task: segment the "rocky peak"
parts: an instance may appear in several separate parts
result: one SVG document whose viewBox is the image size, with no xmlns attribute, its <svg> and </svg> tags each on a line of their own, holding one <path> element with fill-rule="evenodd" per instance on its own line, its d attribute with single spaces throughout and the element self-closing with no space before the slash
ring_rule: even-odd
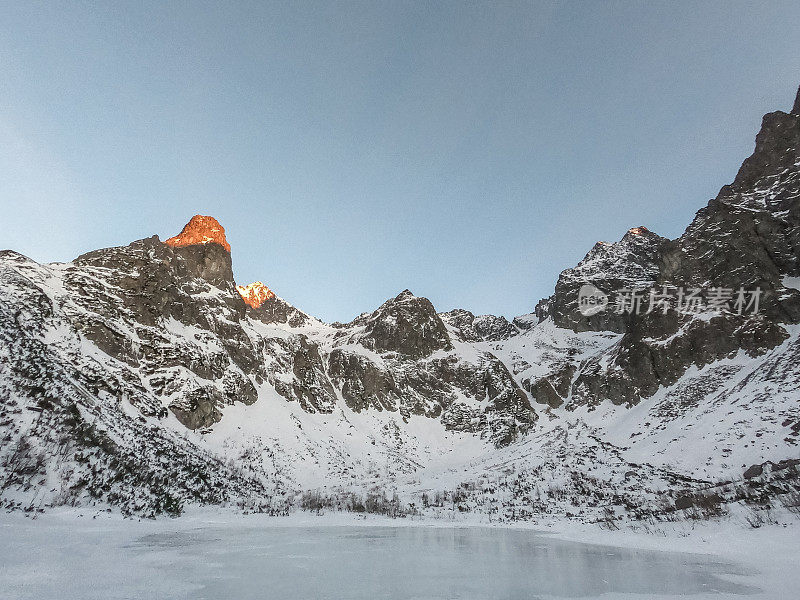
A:
<svg viewBox="0 0 800 600">
<path fill-rule="evenodd" d="M 640 226 L 629 229 L 627 233 L 631 235 L 640 236 L 644 235 L 651 234 L 650 230 L 643 226 Z"/>
<path fill-rule="evenodd" d="M 165 240 L 165 243 L 174 247 L 182 247 L 201 244 L 216 243 L 223 247 L 226 251 L 230 252 L 231 248 L 225 237 L 225 230 L 221 225 L 214 217 L 201 215 L 194 215 L 184 227 L 180 234 Z"/>
<path fill-rule="evenodd" d="M 795 167 L 800 160 L 800 114 L 799 97 L 791 113 L 777 111 L 764 115 L 761 128 L 756 137 L 754 152 L 742 164 L 732 184 L 722 187 L 717 200 L 728 199 L 740 202 L 745 198 L 737 197 L 750 192 L 756 187 L 761 188 L 775 183 L 764 179 L 786 177 L 788 170 L 796 171 Z M 764 184 L 756 186 L 759 181 Z"/>
<path fill-rule="evenodd" d="M 365 324 L 365 331 L 362 340 L 365 346 L 380 352 L 395 352 L 415 358 L 425 357 L 440 349 L 452 350 L 452 344 L 445 325 L 428 299 L 415 296 L 411 291 L 406 289 L 394 298 L 387 301 L 372 313 L 356 320 L 353 324 Z"/>
<path fill-rule="evenodd" d="M 253 308 L 258 308 L 267 300 L 275 298 L 275 294 L 266 286 L 261 281 L 257 281 L 247 285 L 237 285 L 236 288 L 246 304 Z"/>
<path fill-rule="evenodd" d="M 792 113 L 777 111 L 765 115 L 756 138 L 754 152 L 743 163 L 732 183 L 722 187 L 717 197 L 702 209 L 665 259 L 664 278 L 672 283 L 698 287 L 711 286 L 761 288 L 764 292 L 762 308 L 779 320 L 800 321 L 800 295 L 782 290 L 782 277 L 800 275 L 800 145 L 800 108 L 796 100 Z"/>
<path fill-rule="evenodd" d="M 800 115 L 800 87 L 799 85 L 797 95 L 795 101 L 791 114 L 798 115 Z"/>
<path fill-rule="evenodd" d="M 472 342 L 481 341 L 477 334 L 474 331 L 472 325 L 475 319 L 475 315 L 471 312 L 464 309 L 453 309 L 453 310 L 439 314 L 440 318 L 447 324 L 456 330 L 458 337 L 464 341 Z"/>
<path fill-rule="evenodd" d="M 598 242 L 577 266 L 562 273 L 561 279 L 579 279 L 583 282 L 591 282 L 600 279 L 616 279 L 625 280 L 631 286 L 649 285 L 658 276 L 657 257 L 660 248 L 667 240 L 642 226 L 629 229 L 620 241 L 614 243 Z"/>
<path fill-rule="evenodd" d="M 502 316 L 488 315 L 475 316 L 472 312 L 462 309 L 455 309 L 439 315 L 442 320 L 456 330 L 458 336 L 462 341 L 473 342 L 487 341 L 491 342 L 507 339 L 517 334 L 518 330 L 515 326 Z"/>
<path fill-rule="evenodd" d="M 164 241 L 162 248 L 167 247 L 172 248 L 172 254 L 185 264 L 192 276 L 204 279 L 213 285 L 221 289 L 229 290 L 234 299 L 238 299 L 235 289 L 230 252 L 231 248 L 226 239 L 224 229 L 215 218 L 209 216 L 195 215 L 184 227 L 181 233 Z"/>
<path fill-rule="evenodd" d="M 279 297 L 262 282 L 258 281 L 245 286 L 237 285 L 236 288 L 247 306 L 246 310 L 247 315 L 266 324 L 286 324 L 292 327 L 300 327 L 314 321 L 311 317 Z"/>
<path fill-rule="evenodd" d="M 418 299 L 409 289 L 405 289 L 392 300 L 388 302 L 406 302 L 413 301 Z"/>
<path fill-rule="evenodd" d="M 557 282 L 554 295 L 537 306 L 537 314 L 541 320 L 551 315 L 558 326 L 570 328 L 576 331 L 603 330 L 622 332 L 626 329 L 625 317 L 610 310 L 588 317 L 580 314 L 578 307 L 578 296 L 580 288 L 587 284 L 593 285 L 607 294 L 611 294 L 623 288 L 638 289 L 648 288 L 659 278 L 661 259 L 669 241 L 643 226 L 638 226 L 628 230 L 619 242 L 597 242 L 576 267 L 562 271 Z"/>
</svg>

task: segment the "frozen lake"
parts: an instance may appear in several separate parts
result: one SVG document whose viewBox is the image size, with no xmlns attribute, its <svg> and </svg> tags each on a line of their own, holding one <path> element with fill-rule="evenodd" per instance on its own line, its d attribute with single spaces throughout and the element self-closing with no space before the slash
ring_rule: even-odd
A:
<svg viewBox="0 0 800 600">
<path fill-rule="evenodd" d="M 321 600 L 524 599 L 556 597 L 638 597 L 695 595 L 719 597 L 747 595 L 760 591 L 744 584 L 748 570 L 708 556 L 599 546 L 559 540 L 530 530 L 474 527 L 292 526 L 209 524 L 186 525 L 170 521 L 154 523 L 84 521 L 78 524 L 17 519 L 3 522 L 0 579 L 2 598 L 79 599 L 159 598 Z"/>
</svg>

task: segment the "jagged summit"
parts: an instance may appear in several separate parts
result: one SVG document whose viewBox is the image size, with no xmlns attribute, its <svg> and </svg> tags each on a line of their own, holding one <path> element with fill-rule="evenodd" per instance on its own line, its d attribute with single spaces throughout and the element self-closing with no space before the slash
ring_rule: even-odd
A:
<svg viewBox="0 0 800 600">
<path fill-rule="evenodd" d="M 651 233 L 649 229 L 648 228 L 643 226 L 638 226 L 640 227 L 635 227 L 628 230 L 628 233 L 634 235 L 644 235 L 650 233 Z"/>
<path fill-rule="evenodd" d="M 645 286 L 652 281 L 657 273 L 651 265 L 656 250 L 667 240 L 643 226 L 630 228 L 619 242 L 598 242 L 575 267 L 562 272 L 560 281 L 575 281 L 582 283 L 612 278 L 625 280 L 627 285 Z M 632 262 L 637 266 L 632 269 Z"/>
<path fill-rule="evenodd" d="M 267 300 L 275 298 L 276 294 L 260 281 L 257 281 L 247 285 L 238 285 L 235 287 L 245 302 L 247 304 L 253 308 L 258 308 Z"/>
<path fill-rule="evenodd" d="M 417 358 L 429 356 L 433 352 L 440 349 L 449 350 L 453 348 L 446 328 L 431 302 L 426 298 L 415 296 L 410 290 L 405 289 L 395 297 L 388 300 L 373 312 L 358 317 L 351 325 L 364 326 L 364 335 L 360 342 L 367 347 L 378 352 L 395 352 Z"/>
<path fill-rule="evenodd" d="M 440 318 L 454 329 L 459 339 L 469 342 L 476 342 L 487 341 L 494 342 L 507 339 L 518 334 L 519 330 L 503 316 L 487 315 L 476 315 L 466 309 L 454 309 L 439 314 Z"/>
<path fill-rule="evenodd" d="M 659 236 L 644 226 L 637 226 L 629 229 L 620 241 L 621 242 L 633 236 L 655 237 L 659 238 L 662 236 Z M 592 250 L 587 255 L 588 258 L 593 252 L 605 247 L 612 247 L 619 243 L 603 241 L 597 241 Z"/>
<path fill-rule="evenodd" d="M 574 267 L 563 271 L 560 275 L 553 296 L 540 302 L 535 312 L 541 320 L 552 316 L 556 325 L 579 331 L 605 331 L 624 332 L 626 328 L 625 318 L 611 310 L 588 317 L 579 313 L 577 301 L 580 288 L 586 284 L 592 284 L 606 293 L 621 289 L 646 289 L 656 281 L 660 272 L 661 257 L 669 240 L 640 225 L 628 230 L 618 242 L 597 242 L 581 261 Z"/>
<path fill-rule="evenodd" d="M 791 114 L 800 115 L 800 87 L 799 85 L 794 105 Z"/>
<path fill-rule="evenodd" d="M 184 227 L 180 234 L 165 240 L 165 243 L 174 247 L 181 247 L 200 244 L 216 243 L 222 246 L 226 251 L 230 252 L 231 248 L 225 237 L 225 230 L 221 225 L 214 217 L 201 215 L 194 215 Z"/>
</svg>

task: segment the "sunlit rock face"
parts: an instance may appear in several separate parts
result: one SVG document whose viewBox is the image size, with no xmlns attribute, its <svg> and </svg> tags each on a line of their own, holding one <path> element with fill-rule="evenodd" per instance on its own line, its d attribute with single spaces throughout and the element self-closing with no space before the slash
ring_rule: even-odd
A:
<svg viewBox="0 0 800 600">
<path fill-rule="evenodd" d="M 235 287 L 246 304 L 246 310 L 248 317 L 266 324 L 284 324 L 293 328 L 319 322 L 278 296 L 260 281 L 248 285 Z"/>
<path fill-rule="evenodd" d="M 261 281 L 257 281 L 248 285 L 237 285 L 236 289 L 242 297 L 246 304 L 253 308 L 258 308 L 267 300 L 275 298 L 275 294 L 266 286 Z"/>
<path fill-rule="evenodd" d="M 629 233 L 633 235 L 644 235 L 650 233 L 649 229 L 643 226 L 638 226 L 640 227 L 636 227 L 629 229 L 628 233 Z"/>
<path fill-rule="evenodd" d="M 215 218 L 210 216 L 194 215 L 178 235 L 165 240 L 165 243 L 174 247 L 183 247 L 193 245 L 213 243 L 221 245 L 226 251 L 230 252 L 231 248 L 225 237 L 225 230 Z"/>
<path fill-rule="evenodd" d="M 203 279 L 220 289 L 232 292 L 231 302 L 239 296 L 234 292 L 235 286 L 232 269 L 231 248 L 226 239 L 224 229 L 215 218 L 208 216 L 194 215 L 178 235 L 165 240 L 164 245 L 172 248 L 174 255 L 183 258 L 192 276 Z M 243 312 L 244 306 L 239 305 Z"/>
</svg>

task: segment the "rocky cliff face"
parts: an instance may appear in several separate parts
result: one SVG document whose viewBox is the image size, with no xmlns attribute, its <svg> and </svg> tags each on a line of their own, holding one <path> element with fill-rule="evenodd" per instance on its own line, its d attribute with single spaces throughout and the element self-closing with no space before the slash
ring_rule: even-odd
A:
<svg viewBox="0 0 800 600">
<path fill-rule="evenodd" d="M 650 288 L 659 279 L 661 262 L 669 241 L 641 226 L 629 230 L 620 241 L 613 243 L 598 241 L 577 266 L 562 272 L 556 285 L 554 295 L 540 303 L 536 308 L 540 318 L 552 317 L 557 326 L 579 331 L 610 331 L 621 333 L 625 331 L 630 320 L 626 313 L 618 312 L 612 298 L 607 309 L 594 315 L 584 316 L 579 309 L 578 299 L 580 288 L 588 283 L 610 296 L 623 289 L 642 290 Z"/>
<path fill-rule="evenodd" d="M 157 414 L 165 403 L 185 425 L 193 429 L 210 425 L 220 419 L 219 404 L 238 402 L 252 403 L 257 396 L 252 376 L 261 370 L 254 345 L 239 323 L 245 317 L 245 304 L 235 290 L 229 252 L 219 243 L 174 246 L 163 243 L 154 237 L 122 247 L 99 250 L 79 257 L 72 263 L 49 271 L 66 293 L 55 295 L 54 301 L 74 329 L 119 363 L 127 378 L 150 392 L 136 399 L 147 414 Z"/>
<path fill-rule="evenodd" d="M 552 318 L 556 325 L 578 331 L 607 331 L 624 334 L 618 343 L 581 365 L 572 362 L 530 385 L 533 398 L 550 404 L 568 401 L 571 406 L 594 405 L 607 400 L 617 404 L 635 404 L 678 381 L 690 367 L 702 367 L 741 352 L 758 357 L 786 340 L 790 336 L 783 323 L 798 323 L 798 290 L 783 285 L 798 274 L 800 216 L 800 114 L 776 112 L 765 115 L 753 155 L 746 159 L 732 184 L 723 187 L 717 197 L 701 210 L 682 236 L 672 242 L 641 228 L 632 229 L 616 244 L 598 243 L 578 266 L 561 273 L 554 295 L 538 306 L 540 319 Z M 620 312 L 613 302 L 596 315 L 584 316 L 578 311 L 578 291 L 588 283 L 611 295 L 623 289 L 642 290 L 641 312 Z M 679 306 L 679 294 L 693 292 L 707 308 L 698 314 Z M 649 311 L 648 289 L 667 293 L 671 298 Z M 720 293 L 728 298 L 719 310 L 709 310 L 709 306 Z M 746 302 L 737 309 L 736 302 L 739 289 L 747 291 Z M 755 290 L 759 295 L 759 311 L 750 305 Z"/>
<path fill-rule="evenodd" d="M 764 292 L 761 304 L 766 315 L 782 322 L 794 323 L 800 321 L 800 293 L 781 284 L 784 278 L 797 276 L 800 271 L 800 132 L 800 114 L 795 109 L 791 114 L 777 111 L 764 116 L 753 154 L 745 160 L 732 183 L 723 187 L 716 198 L 699 211 L 695 219 L 664 259 L 663 280 L 688 286 L 705 287 L 712 285 L 734 288 L 741 286 L 748 288 L 760 287 Z"/>
</svg>

